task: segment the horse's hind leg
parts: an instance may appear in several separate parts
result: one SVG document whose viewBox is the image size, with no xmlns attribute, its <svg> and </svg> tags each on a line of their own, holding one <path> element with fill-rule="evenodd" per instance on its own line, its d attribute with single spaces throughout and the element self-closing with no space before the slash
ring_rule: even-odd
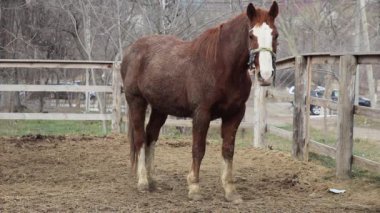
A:
<svg viewBox="0 0 380 213">
<path fill-rule="evenodd" d="M 147 141 L 146 154 L 146 162 L 148 177 L 149 184 L 152 185 L 153 183 L 152 175 L 153 171 L 154 154 L 155 150 L 155 144 L 158 139 L 159 133 L 162 126 L 165 122 L 167 118 L 167 115 L 160 112 L 154 109 L 152 109 L 152 113 L 151 113 L 149 121 L 146 128 Z"/>
<path fill-rule="evenodd" d="M 223 164 L 223 169 L 221 178 L 223 187 L 225 192 L 225 200 L 238 203 L 243 201 L 240 196 L 237 192 L 233 180 L 232 170 L 235 141 L 236 132 L 241 121 L 244 116 L 245 108 L 244 106 L 239 112 L 233 116 L 225 117 L 227 118 L 222 118 L 222 132 L 223 144 L 222 148 Z"/>
<path fill-rule="evenodd" d="M 132 158 L 131 156 L 132 161 L 132 165 L 135 169 L 135 161 L 137 161 L 138 190 L 142 191 L 149 190 L 148 175 L 146 165 L 146 145 L 144 128 L 145 118 L 147 103 L 143 98 L 135 96 L 127 97 L 128 105 L 129 107 L 130 125 L 133 136 L 133 141 L 131 141 L 133 147 Z"/>
</svg>

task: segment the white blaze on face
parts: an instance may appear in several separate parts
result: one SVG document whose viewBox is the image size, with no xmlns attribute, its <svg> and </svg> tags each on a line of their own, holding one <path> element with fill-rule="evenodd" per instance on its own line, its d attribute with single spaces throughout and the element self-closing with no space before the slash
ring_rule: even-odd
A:
<svg viewBox="0 0 380 213">
<path fill-rule="evenodd" d="M 264 23 L 260 26 L 256 25 L 252 30 L 254 36 L 256 36 L 258 43 L 259 48 L 267 48 L 272 49 L 272 30 L 269 26 L 268 24 Z M 260 71 L 261 77 L 265 80 L 269 80 L 272 75 L 273 70 L 272 57 L 271 53 L 267 51 L 260 51 L 259 56 L 259 61 Z"/>
</svg>

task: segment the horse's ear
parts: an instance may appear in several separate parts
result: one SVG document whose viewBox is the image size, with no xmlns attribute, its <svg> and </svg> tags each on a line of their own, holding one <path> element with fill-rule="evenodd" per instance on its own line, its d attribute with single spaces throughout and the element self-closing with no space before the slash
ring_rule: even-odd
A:
<svg viewBox="0 0 380 213">
<path fill-rule="evenodd" d="M 247 8 L 247 14 L 248 18 L 252 21 L 256 15 L 256 10 L 252 3 L 250 3 Z"/>
<path fill-rule="evenodd" d="M 269 15 L 274 19 L 276 18 L 279 12 L 279 8 L 277 3 L 278 2 L 274 1 L 269 11 Z"/>
</svg>

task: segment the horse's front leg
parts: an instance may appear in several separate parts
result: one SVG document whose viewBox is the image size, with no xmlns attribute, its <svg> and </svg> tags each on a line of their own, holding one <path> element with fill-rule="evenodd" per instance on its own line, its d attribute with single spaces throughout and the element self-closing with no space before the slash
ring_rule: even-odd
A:
<svg viewBox="0 0 380 213">
<path fill-rule="evenodd" d="M 200 192 L 199 181 L 199 174 L 201 163 L 205 153 L 206 143 L 207 132 L 209 127 L 210 121 L 210 116 L 208 111 L 198 111 L 193 117 L 193 137 L 192 156 L 193 160 L 191 169 L 189 175 L 187 176 L 187 180 L 189 189 L 188 196 L 191 200 L 198 200 L 203 199 Z"/>
<path fill-rule="evenodd" d="M 235 142 L 235 138 L 237 130 L 241 121 L 244 116 L 245 110 L 245 106 L 234 115 L 222 118 L 222 132 L 223 143 L 222 147 L 223 165 L 223 169 L 221 179 L 222 183 L 225 193 L 225 200 L 238 203 L 243 201 L 240 196 L 237 192 L 233 180 L 232 167 L 233 169 L 233 159 Z"/>
</svg>

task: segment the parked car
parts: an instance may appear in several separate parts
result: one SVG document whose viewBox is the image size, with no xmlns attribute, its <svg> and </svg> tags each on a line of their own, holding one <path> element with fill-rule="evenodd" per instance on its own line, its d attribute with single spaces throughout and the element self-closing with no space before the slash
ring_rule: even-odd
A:
<svg viewBox="0 0 380 213">
<path fill-rule="evenodd" d="M 310 107 L 310 114 L 313 115 L 320 115 L 321 111 L 321 107 L 316 105 L 311 104 Z M 310 93 L 311 96 L 313 97 L 322 98 L 324 93 L 324 90 L 322 93 L 322 90 L 317 88 L 316 90 L 312 90 Z M 294 86 L 293 86 L 289 88 L 288 91 L 290 94 L 294 95 Z M 294 106 L 294 104 L 292 101 L 292 105 Z"/>
<path fill-rule="evenodd" d="M 358 104 L 361 106 L 370 107 L 371 107 L 371 101 L 369 99 L 362 97 L 359 96 Z"/>
<path fill-rule="evenodd" d="M 312 97 L 323 98 L 325 90 L 325 88 L 320 86 L 316 86 L 318 87 L 310 92 L 312 93 L 310 94 Z M 358 104 L 361 106 L 370 107 L 371 107 L 371 101 L 365 97 L 359 96 Z M 321 107 L 316 105 L 311 104 L 310 107 L 310 114 L 313 115 L 320 115 L 321 111 Z M 339 90 L 333 90 L 330 97 L 332 101 L 333 101 L 337 102 L 339 97 Z M 294 86 L 293 86 L 287 89 L 290 94 L 294 94 Z"/>
<path fill-rule="evenodd" d="M 371 101 L 368 99 L 364 97 L 360 96 L 359 95 L 358 102 L 358 103 L 360 106 L 371 107 Z M 331 94 L 331 99 L 336 102 L 338 101 L 339 93 L 339 91 L 337 90 L 333 90 Z"/>
<path fill-rule="evenodd" d="M 310 114 L 313 115 L 320 115 L 321 113 L 321 107 L 317 105 L 310 104 Z M 323 98 L 323 91 L 322 94 L 320 90 L 312 90 L 310 95 L 313 97 L 322 98 Z"/>
</svg>

